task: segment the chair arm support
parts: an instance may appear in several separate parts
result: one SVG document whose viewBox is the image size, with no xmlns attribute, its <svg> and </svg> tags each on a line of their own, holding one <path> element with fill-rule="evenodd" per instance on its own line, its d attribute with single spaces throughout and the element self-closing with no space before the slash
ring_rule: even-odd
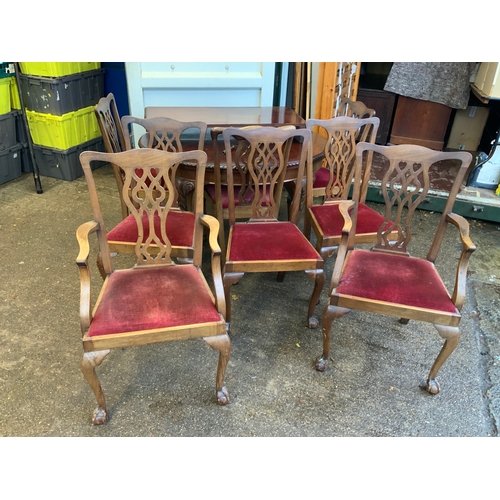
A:
<svg viewBox="0 0 500 500">
<path fill-rule="evenodd" d="M 205 225 L 209 230 L 209 234 L 208 239 L 211 250 L 211 260 L 212 276 L 215 292 L 217 309 L 222 314 L 225 319 L 226 315 L 226 305 L 223 282 L 222 273 L 221 249 L 218 242 L 219 228 L 219 221 L 213 216 L 206 214 L 201 214 L 200 219 L 201 223 Z"/>
<path fill-rule="evenodd" d="M 200 221 L 209 229 L 209 243 L 211 250 L 214 254 L 221 254 L 221 249 L 218 242 L 219 225 L 219 221 L 214 217 L 210 215 L 206 214 L 202 214 L 200 217 Z"/>
<path fill-rule="evenodd" d="M 88 330 L 91 320 L 91 296 L 90 275 L 90 271 L 88 263 L 88 259 L 90 251 L 89 239 L 89 235 L 95 232 L 99 229 L 99 225 L 97 221 L 91 221 L 81 225 L 77 230 L 76 235 L 80 249 L 76 261 L 79 269 L 80 277 L 80 320 L 82 335 Z"/>
<path fill-rule="evenodd" d="M 345 259 L 348 251 L 349 238 L 352 228 L 352 220 L 348 210 L 355 206 L 356 202 L 352 200 L 343 200 L 339 202 L 339 211 L 344 220 L 341 239 L 338 249 L 329 290 L 329 294 L 331 294 L 332 290 L 338 286 L 343 268 Z"/>
<path fill-rule="evenodd" d="M 458 263 L 455 283 L 452 300 L 459 311 L 461 309 L 464 303 L 466 291 L 466 282 L 468 265 L 470 257 L 476 248 L 469 236 L 469 224 L 465 218 L 457 214 L 449 213 L 446 218 L 447 222 L 451 223 L 458 228 L 463 247 L 461 255 Z"/>
</svg>

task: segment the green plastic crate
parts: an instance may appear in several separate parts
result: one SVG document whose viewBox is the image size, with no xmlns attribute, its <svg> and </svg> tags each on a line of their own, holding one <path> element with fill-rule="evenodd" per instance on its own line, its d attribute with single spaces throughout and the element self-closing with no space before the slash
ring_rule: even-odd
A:
<svg viewBox="0 0 500 500">
<path fill-rule="evenodd" d="M 11 112 L 11 83 L 10 78 L 0 78 L 0 115 L 5 114 Z"/>
<path fill-rule="evenodd" d="M 28 75 L 50 77 L 58 77 L 67 75 L 77 73 L 98 69 L 102 66 L 100 62 L 20 62 L 19 64 L 22 73 Z"/>
<path fill-rule="evenodd" d="M 94 106 L 89 106 L 85 108 L 59 116 L 26 110 L 26 115 L 28 122 L 32 139 L 34 144 L 62 150 L 66 150 L 70 148 L 101 136 L 100 129 L 94 111 Z"/>
</svg>

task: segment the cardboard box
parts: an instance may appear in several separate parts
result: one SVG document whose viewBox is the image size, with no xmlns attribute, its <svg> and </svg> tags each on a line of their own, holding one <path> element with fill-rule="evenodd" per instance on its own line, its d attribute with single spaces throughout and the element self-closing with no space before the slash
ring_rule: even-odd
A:
<svg viewBox="0 0 500 500">
<path fill-rule="evenodd" d="M 476 151 L 480 142 L 489 113 L 489 108 L 485 107 L 469 106 L 463 110 L 457 110 L 455 116 L 446 148 L 451 149 L 470 151 Z"/>
</svg>

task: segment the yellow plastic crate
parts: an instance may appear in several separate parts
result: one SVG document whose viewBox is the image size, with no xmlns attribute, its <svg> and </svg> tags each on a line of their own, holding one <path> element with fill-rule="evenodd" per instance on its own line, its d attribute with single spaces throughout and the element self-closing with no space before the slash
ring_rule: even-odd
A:
<svg viewBox="0 0 500 500">
<path fill-rule="evenodd" d="M 11 112 L 11 104 L 10 83 L 10 78 L 2 78 L 0 81 L 0 115 Z"/>
<path fill-rule="evenodd" d="M 22 73 L 28 75 L 50 77 L 58 77 L 76 73 L 85 72 L 101 68 L 101 62 L 20 62 L 19 64 Z"/>
<path fill-rule="evenodd" d="M 99 137 L 101 134 L 94 111 L 94 106 L 90 106 L 85 108 L 58 116 L 26 110 L 26 114 L 32 138 L 34 144 L 64 150 Z"/>
<path fill-rule="evenodd" d="M 21 109 L 21 106 L 19 92 L 17 85 L 17 82 L 15 77 L 10 77 L 10 81 L 11 85 L 10 86 L 11 108 L 15 110 Z"/>
</svg>

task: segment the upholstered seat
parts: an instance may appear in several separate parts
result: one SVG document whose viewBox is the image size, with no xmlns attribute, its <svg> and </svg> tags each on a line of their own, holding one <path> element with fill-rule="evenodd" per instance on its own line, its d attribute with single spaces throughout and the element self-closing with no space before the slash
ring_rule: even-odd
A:
<svg viewBox="0 0 500 500">
<path fill-rule="evenodd" d="M 253 198 L 253 194 L 251 191 L 247 191 L 240 203 L 239 193 L 241 189 L 241 186 L 234 186 L 234 200 L 235 206 L 251 203 L 251 201 Z M 227 185 L 221 185 L 221 197 L 222 209 L 227 210 L 229 202 L 228 190 Z M 216 202 L 216 188 L 214 184 L 206 184 L 205 187 L 205 191 L 214 205 Z M 267 190 L 267 195 L 269 198 L 269 187 Z"/>
<path fill-rule="evenodd" d="M 336 292 L 346 296 L 352 296 L 389 303 L 436 311 L 443 311 L 454 314 L 458 314 L 458 310 L 453 303 L 447 290 L 433 263 L 426 260 L 407 256 L 381 253 L 358 249 L 348 259 Z"/>
<path fill-rule="evenodd" d="M 176 211 L 172 210 L 166 221 L 166 229 L 169 239 L 174 251 L 178 248 L 180 253 L 181 247 L 188 248 L 193 247 L 193 238 L 195 222 L 195 215 L 190 212 Z M 136 242 L 138 238 L 138 231 L 136 222 L 133 215 L 129 215 L 110 231 L 108 232 L 107 236 L 109 244 L 114 247 L 124 243 L 130 243 L 125 248 L 129 249 L 130 254 L 134 252 L 134 249 L 130 242 Z M 147 214 L 143 215 L 144 232 L 142 241 L 145 242 L 149 237 L 149 227 L 146 223 L 147 218 Z M 160 218 L 155 214 L 154 221 L 155 231 L 161 236 L 160 223 Z"/>
<path fill-rule="evenodd" d="M 323 229 L 323 234 L 325 238 L 340 238 L 341 237 L 344 220 L 339 210 L 338 205 L 313 205 L 310 209 L 311 214 L 316 221 L 318 226 Z M 368 207 L 363 203 L 358 204 L 358 218 L 356 228 L 357 235 L 366 234 L 371 234 L 375 236 L 385 217 L 373 209 Z"/>
<path fill-rule="evenodd" d="M 330 173 L 329 169 L 325 166 L 320 167 L 315 173 L 315 176 L 313 186 L 314 189 L 318 189 L 321 188 L 325 189 L 329 181 L 330 177 Z"/>
<path fill-rule="evenodd" d="M 106 335 L 119 335 L 123 333 L 160 329 L 164 330 L 190 324 L 218 323 L 223 320 L 214 303 L 199 269 L 193 266 L 184 265 L 157 269 L 128 269 L 116 271 L 110 276 L 88 331 L 88 338 Z"/>
<path fill-rule="evenodd" d="M 238 224 L 233 227 L 231 244 L 229 248 L 228 260 L 232 262 L 251 262 L 255 266 L 255 261 L 275 261 L 276 266 L 280 266 L 279 261 L 308 261 L 316 263 L 318 255 L 298 227 L 291 222 L 269 223 L 255 223 Z"/>
</svg>

